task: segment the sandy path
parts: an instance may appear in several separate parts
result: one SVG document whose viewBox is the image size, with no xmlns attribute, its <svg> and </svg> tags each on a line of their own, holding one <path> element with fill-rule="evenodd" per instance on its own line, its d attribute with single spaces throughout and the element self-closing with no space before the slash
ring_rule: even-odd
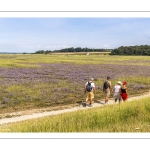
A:
<svg viewBox="0 0 150 150">
<path fill-rule="evenodd" d="M 89 109 L 97 107 L 105 106 L 104 103 L 103 103 L 99 101 L 100 102 L 95 102 L 93 105 L 93 107 L 88 107 L 90 106 L 84 107 L 81 105 L 80 105 L 76 107 L 72 107 L 65 109 L 62 110 L 48 111 L 37 113 L 36 112 L 31 114 L 18 116 L 10 118 L 4 118 L 0 119 L 0 124 L 10 123 L 15 122 L 23 121 L 25 120 L 38 118 L 42 117 L 47 116 L 55 115 L 63 113 L 71 112 L 84 109 Z M 128 101 L 139 99 L 147 97 L 150 97 L 150 92 L 145 94 L 144 95 L 132 97 L 128 98 Z M 110 99 L 109 102 L 109 104 L 114 104 L 114 103 L 113 99 Z"/>
</svg>

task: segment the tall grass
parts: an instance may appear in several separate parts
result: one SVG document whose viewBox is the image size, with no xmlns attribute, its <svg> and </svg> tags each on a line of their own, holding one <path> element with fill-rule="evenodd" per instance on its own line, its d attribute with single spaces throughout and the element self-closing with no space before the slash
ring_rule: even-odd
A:
<svg viewBox="0 0 150 150">
<path fill-rule="evenodd" d="M 92 109 L 78 110 L 79 111 L 69 113 L 52 116 L 36 119 L 31 120 L 18 123 L 13 123 L 6 125 L 1 126 L 0 130 L 3 132 L 57 132 L 150 132 L 150 103 L 149 98 L 144 98 L 146 99 L 137 100 L 129 102 L 121 103 L 120 105 L 118 104 L 101 107 Z"/>
</svg>

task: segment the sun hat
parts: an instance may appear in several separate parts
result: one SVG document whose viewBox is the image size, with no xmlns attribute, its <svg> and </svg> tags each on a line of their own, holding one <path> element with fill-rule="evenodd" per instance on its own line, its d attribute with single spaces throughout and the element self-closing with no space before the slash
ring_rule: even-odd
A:
<svg viewBox="0 0 150 150">
<path fill-rule="evenodd" d="M 90 78 L 91 81 L 95 80 L 93 79 L 95 78 Z"/>
<path fill-rule="evenodd" d="M 121 81 L 116 82 L 119 84 L 122 84 Z"/>
</svg>

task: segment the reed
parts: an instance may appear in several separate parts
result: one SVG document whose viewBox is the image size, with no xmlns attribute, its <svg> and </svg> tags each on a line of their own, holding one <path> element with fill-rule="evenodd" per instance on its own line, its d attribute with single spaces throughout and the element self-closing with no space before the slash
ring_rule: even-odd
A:
<svg viewBox="0 0 150 150">
<path fill-rule="evenodd" d="M 121 104 L 109 105 L 102 107 L 91 109 L 81 110 L 74 112 L 67 113 L 36 119 L 31 120 L 18 123 L 13 123 L 1 126 L 0 130 L 2 131 L 13 132 L 149 132 L 150 130 L 150 103 L 149 98 L 145 98 L 145 99 L 136 100 L 128 102 L 122 102 Z"/>
</svg>

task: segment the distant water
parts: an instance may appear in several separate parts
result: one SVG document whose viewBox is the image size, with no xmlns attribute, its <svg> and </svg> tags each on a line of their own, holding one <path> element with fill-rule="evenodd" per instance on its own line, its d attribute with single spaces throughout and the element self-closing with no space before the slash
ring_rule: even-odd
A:
<svg viewBox="0 0 150 150">
<path fill-rule="evenodd" d="M 24 53 L 14 52 L 0 52 L 0 54 L 22 54 Z"/>
</svg>

